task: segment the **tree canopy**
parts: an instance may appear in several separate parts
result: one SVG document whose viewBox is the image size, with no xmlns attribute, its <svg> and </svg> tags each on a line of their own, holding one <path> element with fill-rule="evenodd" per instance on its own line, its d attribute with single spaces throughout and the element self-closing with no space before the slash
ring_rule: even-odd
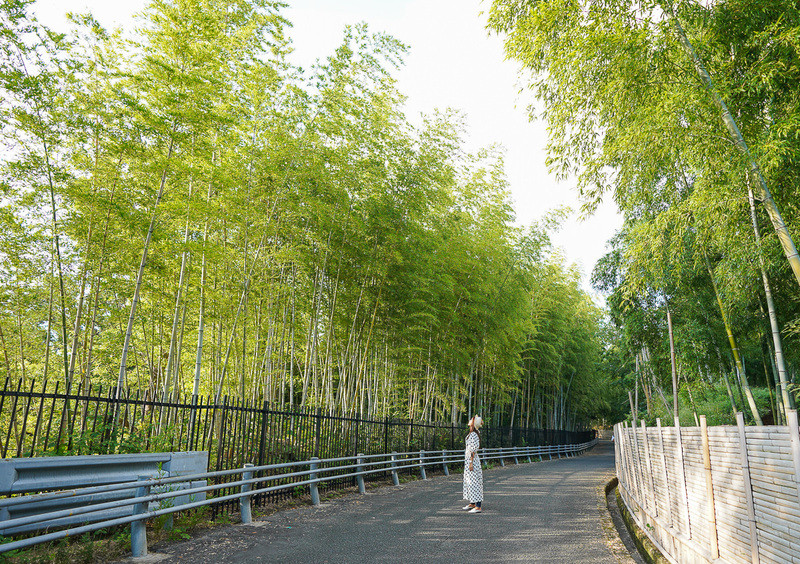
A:
<svg viewBox="0 0 800 564">
<path fill-rule="evenodd" d="M 525 79 L 537 98 L 536 108 L 550 127 L 549 164 L 559 174 L 575 178 L 588 211 L 610 195 L 624 215 L 624 226 L 609 245 L 609 253 L 594 267 L 593 284 L 607 294 L 616 344 L 634 364 L 626 377 L 629 390 L 644 390 L 648 415 L 669 415 L 670 358 L 668 313 L 674 325 L 675 363 L 687 418 L 706 409 L 730 423 L 734 410 L 745 410 L 757 424 L 766 413 L 780 422 L 784 410 L 792 407 L 800 324 L 800 264 L 795 244 L 800 228 L 798 173 L 800 110 L 798 99 L 800 10 L 794 2 L 746 0 L 699 2 L 694 0 L 602 1 L 563 0 L 493 1 L 488 25 L 505 36 L 507 54 L 521 63 Z"/>
<path fill-rule="evenodd" d="M 153 0 L 142 14 L 135 34 L 107 30 L 90 15 L 72 15 L 70 30 L 55 32 L 36 22 L 28 0 L 0 2 L 0 123 L 3 145 L 0 209 L 0 377 L 27 380 L 43 378 L 73 386 L 135 388 L 157 399 L 195 394 L 234 395 L 290 408 L 300 405 L 348 415 L 460 421 L 476 411 L 495 424 L 583 428 L 595 417 L 613 417 L 615 401 L 604 382 L 603 313 L 580 287 L 580 277 L 552 247 L 545 227 L 516 228 L 499 149 L 466 150 L 461 116 L 453 110 L 432 111 L 418 128 L 407 121 L 394 77 L 408 47 L 361 24 L 345 29 L 340 47 L 306 73 L 289 62 L 291 25 L 282 14 L 283 4 L 266 0 Z"/>
</svg>

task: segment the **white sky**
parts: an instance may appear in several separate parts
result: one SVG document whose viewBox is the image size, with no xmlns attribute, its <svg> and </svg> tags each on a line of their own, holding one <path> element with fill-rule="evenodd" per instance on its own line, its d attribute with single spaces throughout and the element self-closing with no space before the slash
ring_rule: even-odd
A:
<svg viewBox="0 0 800 564">
<path fill-rule="evenodd" d="M 290 5 L 283 13 L 294 26 L 290 33 L 295 49 L 293 61 L 307 70 L 316 59 L 323 59 L 338 46 L 345 25 L 366 21 L 372 31 L 386 32 L 410 46 L 410 52 L 397 76 L 399 90 L 408 96 L 406 112 L 412 123 L 418 123 L 419 113 L 451 107 L 466 113 L 470 150 L 499 142 L 506 148 L 505 166 L 519 224 L 528 224 L 555 207 L 566 206 L 579 210 L 573 182 L 557 183 L 545 166 L 546 125 L 540 121 L 530 123 L 524 110 L 530 98 L 519 92 L 516 63 L 504 60 L 501 39 L 486 32 L 484 10 L 488 11 L 490 0 L 286 0 Z M 581 221 L 575 213 L 552 239 L 570 261 L 579 264 L 584 274 L 583 287 L 591 292 L 588 279 L 595 263 L 605 252 L 605 243 L 623 223 L 610 197 L 591 218 Z M 56 28 L 63 28 L 65 12 L 91 12 L 105 27 L 132 26 L 132 15 L 145 7 L 147 0 L 37 0 L 35 10 L 41 22 Z"/>
</svg>

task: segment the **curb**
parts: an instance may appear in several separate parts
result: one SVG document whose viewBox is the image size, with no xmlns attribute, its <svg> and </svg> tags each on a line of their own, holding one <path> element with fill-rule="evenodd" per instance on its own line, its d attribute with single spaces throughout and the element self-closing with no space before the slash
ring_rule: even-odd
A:
<svg viewBox="0 0 800 564">
<path fill-rule="evenodd" d="M 621 516 L 629 535 L 636 547 L 640 556 L 649 564 L 670 564 L 670 561 L 664 556 L 635 522 L 623 501 L 617 488 L 619 479 L 615 477 L 605 485 L 604 490 L 607 498 L 613 492 L 614 497 Z"/>
</svg>

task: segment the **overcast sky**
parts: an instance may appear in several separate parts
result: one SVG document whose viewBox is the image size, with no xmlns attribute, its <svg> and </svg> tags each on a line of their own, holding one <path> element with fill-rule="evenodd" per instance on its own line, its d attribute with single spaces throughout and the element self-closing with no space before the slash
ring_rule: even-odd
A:
<svg viewBox="0 0 800 564">
<path fill-rule="evenodd" d="M 519 224 L 528 224 L 554 208 L 566 205 L 578 211 L 579 205 L 573 182 L 558 183 L 547 173 L 545 148 L 547 136 L 546 126 L 542 121 L 529 123 L 525 108 L 531 98 L 519 89 L 516 64 L 504 60 L 501 39 L 486 32 L 484 10 L 488 10 L 489 0 L 286 0 L 290 5 L 283 13 L 294 26 L 290 33 L 295 49 L 294 62 L 307 69 L 318 59 L 326 57 L 340 42 L 344 25 L 366 21 L 371 30 L 389 33 L 411 47 L 404 66 L 397 75 L 399 90 L 408 96 L 406 112 L 412 123 L 419 123 L 419 113 L 451 107 L 465 113 L 471 150 L 499 142 L 506 150 L 505 165 Z M 605 253 L 605 243 L 622 223 L 613 203 L 604 203 L 594 216 L 582 221 L 575 214 L 553 238 L 570 262 L 578 263 L 584 273 L 584 287 L 590 291 L 588 279 L 595 262 Z M 105 27 L 133 26 L 132 15 L 146 7 L 147 0 L 38 0 L 34 7 L 38 16 L 47 25 L 63 29 L 65 13 L 90 11 Z"/>
</svg>

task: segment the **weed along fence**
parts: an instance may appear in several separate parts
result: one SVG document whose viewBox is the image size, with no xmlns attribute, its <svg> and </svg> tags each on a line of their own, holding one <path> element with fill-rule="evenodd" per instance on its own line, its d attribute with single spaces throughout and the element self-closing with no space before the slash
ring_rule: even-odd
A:
<svg viewBox="0 0 800 564">
<path fill-rule="evenodd" d="M 360 493 L 365 493 L 365 479 L 380 474 L 390 474 L 394 485 L 399 485 L 399 472 L 418 472 L 423 480 L 431 470 L 440 469 L 447 475 L 451 464 L 463 465 L 464 453 L 460 450 L 443 450 L 434 452 L 424 451 L 416 452 L 390 453 L 321 459 L 314 457 L 306 461 L 259 466 L 248 464 L 241 468 L 173 477 L 140 476 L 137 480 L 85 488 L 37 493 L 0 500 L 0 535 L 24 527 L 42 532 L 36 535 L 0 544 L 0 554 L 41 543 L 79 535 L 103 528 L 131 524 L 131 550 L 136 558 L 147 555 L 146 520 L 212 504 L 237 503 L 243 523 L 252 521 L 251 501 L 257 496 L 285 490 L 301 488 L 309 490 L 314 505 L 320 504 L 320 486 L 342 479 L 355 480 Z M 484 463 L 490 461 L 519 463 L 580 455 L 597 443 L 595 439 L 579 444 L 525 447 L 485 448 L 480 451 Z M 73 524 L 82 517 L 86 523 L 50 532 L 51 527 L 68 516 Z M 61 510 L 57 504 L 77 498 L 83 501 Z M 122 517 L 108 518 L 108 511 L 126 508 Z M 25 506 L 28 510 L 15 517 L 8 509 Z M 131 492 L 123 499 L 109 498 L 122 491 Z M 185 500 L 181 506 L 173 501 L 179 497 Z"/>
<path fill-rule="evenodd" d="M 745 426 L 742 414 L 737 415 L 737 426 L 707 427 L 703 416 L 698 428 L 662 427 L 631 427 L 620 423 L 615 426 L 616 465 L 620 495 L 637 524 L 671 562 L 784 563 L 800 562 L 800 435 L 796 410 L 789 410 L 787 426 Z"/>
<path fill-rule="evenodd" d="M 34 457 L 60 455 L 112 454 L 169 451 L 208 451 L 208 471 L 223 471 L 252 463 L 259 467 L 292 463 L 316 457 L 327 459 L 393 452 L 437 451 L 462 448 L 466 428 L 460 425 L 428 424 L 389 418 L 374 420 L 338 416 L 313 409 L 282 410 L 271 404 L 228 397 L 218 398 L 172 396 L 166 401 L 145 393 L 123 390 L 76 386 L 65 390 L 59 382 L 39 384 L 6 379 L 0 394 L 0 457 Z M 485 426 L 482 432 L 482 444 L 488 448 L 579 444 L 592 440 L 594 431 L 577 432 L 553 430 Z M 281 488 L 261 493 L 253 500 L 260 505 L 295 495 L 292 490 Z M 333 488 L 356 485 L 353 477 L 325 481 L 320 487 Z M 222 509 L 238 510 L 238 504 L 214 504 L 212 517 Z M 230 478 L 219 473 L 212 479 L 217 486 Z M 368 475 L 367 479 L 386 479 L 384 472 Z M 233 490 L 221 490 L 218 495 L 230 495 Z"/>
</svg>

